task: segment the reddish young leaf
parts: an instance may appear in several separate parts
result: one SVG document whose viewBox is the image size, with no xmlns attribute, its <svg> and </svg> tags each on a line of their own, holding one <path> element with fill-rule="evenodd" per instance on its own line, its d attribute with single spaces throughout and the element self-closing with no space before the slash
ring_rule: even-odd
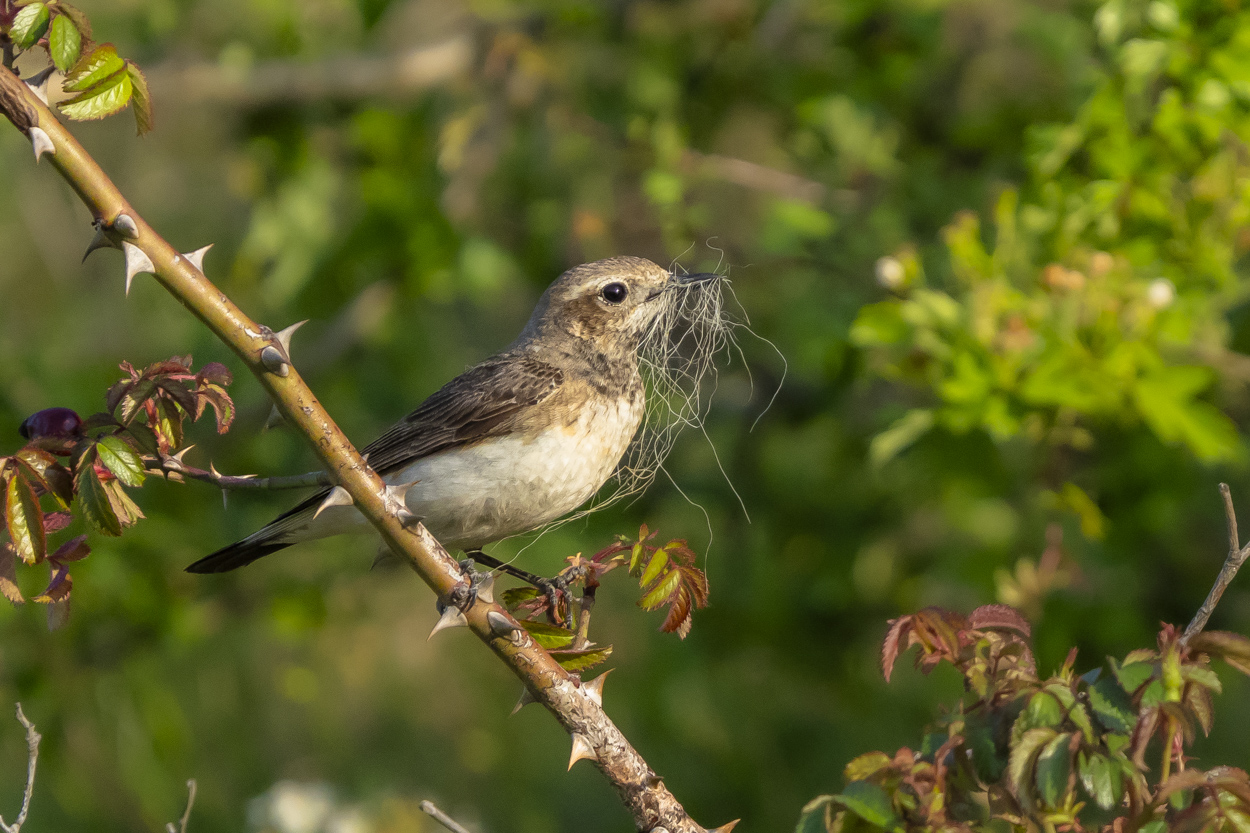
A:
<svg viewBox="0 0 1250 833">
<path fill-rule="evenodd" d="M 214 362 L 208 362 L 196 375 L 196 380 L 201 383 L 207 382 L 224 387 L 232 383 L 232 374 L 226 366 L 220 363 Z"/>
<path fill-rule="evenodd" d="M 889 629 L 883 643 L 881 654 L 881 666 L 885 680 L 889 682 L 892 674 L 892 670 L 899 654 L 903 648 L 902 641 L 905 636 L 909 634 L 913 618 L 909 615 L 889 620 Z"/>
<path fill-rule="evenodd" d="M 1250 639 L 1239 634 L 1223 631 L 1203 631 L 1189 641 L 1188 646 L 1191 651 L 1203 653 L 1222 659 L 1231 666 L 1242 673 L 1250 675 Z"/>
<path fill-rule="evenodd" d="M 49 555 L 49 560 L 62 564 L 82 560 L 90 554 L 90 547 L 86 544 L 87 535 L 80 535 L 62 544 L 56 551 Z"/>
<path fill-rule="evenodd" d="M 45 533 L 52 533 L 60 531 L 68 527 L 73 520 L 73 516 L 68 512 L 53 511 L 44 514 L 44 525 Z"/>
<path fill-rule="evenodd" d="M 0 594 L 15 604 L 19 604 L 25 601 L 16 583 L 16 554 L 14 550 L 8 543 L 0 544 Z"/>
<path fill-rule="evenodd" d="M 1004 604 L 987 604 L 979 607 L 972 611 L 967 618 L 968 626 L 979 630 L 992 629 L 1000 629 L 1015 630 L 1028 639 L 1031 635 L 1030 625 L 1020 612 L 1014 608 Z"/>
<path fill-rule="evenodd" d="M 72 579 L 67 568 L 63 565 L 53 563 L 51 567 L 51 577 L 48 585 L 42 593 L 32 599 L 35 603 L 49 604 L 62 601 L 68 598 L 72 589 Z"/>
</svg>

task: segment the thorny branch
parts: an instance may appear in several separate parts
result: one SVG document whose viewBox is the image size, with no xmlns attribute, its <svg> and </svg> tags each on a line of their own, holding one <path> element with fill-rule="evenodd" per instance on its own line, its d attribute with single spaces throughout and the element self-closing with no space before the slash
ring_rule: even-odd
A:
<svg viewBox="0 0 1250 833">
<path fill-rule="evenodd" d="M 1208 596 L 1187 627 L 1181 638 L 1182 644 L 1186 644 L 1203 630 L 1225 591 L 1234 579 L 1237 573 L 1250 555 L 1250 543 L 1243 547 L 1239 543 L 1238 526 L 1229 486 L 1222 482 L 1219 487 L 1223 501 L 1226 517 L 1229 540 L 1229 552 L 1218 576 Z"/>
<path fill-rule="evenodd" d="M 25 729 L 28 753 L 27 778 L 21 808 L 15 821 L 11 824 L 6 823 L 0 816 L 0 829 L 7 833 L 19 833 L 27 818 L 34 786 L 39 747 L 41 736 L 36 730 L 34 726 L 24 714 L 20 702 L 16 706 L 16 715 L 17 719 Z"/>
<path fill-rule="evenodd" d="M 301 475 L 261 477 L 254 475 L 223 475 L 210 465 L 209 471 L 186 465 L 178 455 L 169 455 L 160 459 L 152 457 L 144 458 L 148 473 L 174 478 L 183 477 L 212 484 L 224 490 L 276 490 L 325 486 L 332 483 L 325 471 L 308 472 Z"/>
<path fill-rule="evenodd" d="M 260 381 L 289 425 L 307 439 L 331 478 L 380 534 L 389 548 L 405 559 L 445 604 L 462 609 L 460 621 L 493 650 L 522 682 L 535 701 L 542 703 L 572 737 L 573 761 L 590 758 L 615 789 L 641 832 L 704 833 L 602 709 L 600 692 L 564 670 L 505 610 L 483 594 L 472 596 L 470 583 L 455 561 L 406 508 L 400 496 L 386 488 L 302 380 L 273 331 L 254 322 L 206 277 L 194 261 L 176 250 L 141 218 L 105 173 L 29 86 L 8 69 L 0 69 L 0 111 L 44 154 L 78 194 L 110 241 L 125 253 L 128 278 L 147 271 L 236 353 Z M 727 832 L 735 822 L 718 829 Z"/>
</svg>

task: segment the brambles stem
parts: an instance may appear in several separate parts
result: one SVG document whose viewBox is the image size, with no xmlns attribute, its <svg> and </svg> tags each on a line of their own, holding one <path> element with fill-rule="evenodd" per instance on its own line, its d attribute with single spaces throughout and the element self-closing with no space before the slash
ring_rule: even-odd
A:
<svg viewBox="0 0 1250 833">
<path fill-rule="evenodd" d="M 19 702 L 16 706 L 16 715 L 17 719 L 25 729 L 28 751 L 27 778 L 20 810 L 16 820 L 11 824 L 6 823 L 0 816 L 0 828 L 6 833 L 19 833 L 27 818 L 34 786 L 39 748 L 41 736 L 25 715 Z"/>
<path fill-rule="evenodd" d="M 1218 576 L 1206 599 L 1185 630 L 1181 638 L 1181 645 L 1186 644 L 1204 629 L 1225 591 L 1250 555 L 1250 543 L 1243 547 L 1239 543 L 1238 526 L 1229 486 L 1222 482 L 1219 486 L 1224 505 L 1229 539 L 1229 552 Z"/>
</svg>

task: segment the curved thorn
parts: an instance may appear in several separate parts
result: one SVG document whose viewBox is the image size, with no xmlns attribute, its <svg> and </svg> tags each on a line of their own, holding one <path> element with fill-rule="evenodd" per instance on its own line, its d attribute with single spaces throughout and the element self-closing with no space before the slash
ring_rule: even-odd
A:
<svg viewBox="0 0 1250 833">
<path fill-rule="evenodd" d="M 348 506 L 353 504 L 353 500 L 347 490 L 340 486 L 335 486 L 319 506 L 315 512 L 313 518 L 318 517 L 325 509 L 336 506 Z"/>
<path fill-rule="evenodd" d="M 290 354 L 290 342 L 293 334 L 309 320 L 307 319 L 295 323 L 276 333 L 275 336 L 289 359 Z"/>
<path fill-rule="evenodd" d="M 182 256 L 203 274 L 203 260 L 206 253 L 215 245 L 211 243 L 191 252 L 183 253 Z"/>
<path fill-rule="evenodd" d="M 125 254 L 126 268 L 126 294 L 128 295 L 134 276 L 142 272 L 155 274 L 155 268 L 148 255 L 136 246 L 127 242 L 122 242 L 122 249 Z"/>
<path fill-rule="evenodd" d="M 34 75 L 24 81 L 36 97 L 46 106 L 48 106 L 47 89 L 49 80 L 52 74 L 56 70 L 55 65 L 52 65 Z"/>
<path fill-rule="evenodd" d="M 195 444 L 191 444 L 186 446 L 179 451 L 172 455 L 170 459 L 174 460 L 180 465 L 184 463 L 184 457 L 191 449 L 195 447 Z M 210 468 L 212 467 L 212 463 L 210 461 Z"/>
<path fill-rule="evenodd" d="M 421 522 L 424 516 L 419 516 L 414 513 L 404 505 L 396 513 L 396 517 L 403 527 L 410 528 Z"/>
<path fill-rule="evenodd" d="M 571 737 L 572 741 L 572 749 L 568 768 L 570 771 L 572 767 L 578 760 L 587 759 L 593 760 L 597 757 L 592 746 L 585 736 L 579 733 L 572 733 Z"/>
<path fill-rule="evenodd" d="M 127 237 L 133 239 L 137 239 L 139 232 L 135 221 L 128 215 L 123 213 L 118 215 L 110 226 Z"/>
<path fill-rule="evenodd" d="M 437 623 L 435 624 L 426 640 L 428 641 L 437 633 L 448 628 L 467 627 L 468 623 L 467 619 L 462 611 L 454 605 L 448 605 L 444 610 Z"/>
<path fill-rule="evenodd" d="M 283 423 L 284 419 L 276 405 L 273 405 L 264 425 L 264 429 L 269 429 L 277 426 Z"/>
<path fill-rule="evenodd" d="M 537 702 L 533 695 L 528 688 L 523 688 L 522 692 L 518 700 L 510 714 L 510 716 L 514 715 L 520 711 L 526 705 Z"/>
<path fill-rule="evenodd" d="M 583 683 L 583 690 L 587 697 L 601 707 L 603 703 L 602 695 L 604 684 L 608 675 L 614 669 L 608 669 L 594 679 Z"/>
<path fill-rule="evenodd" d="M 485 578 L 479 583 L 475 587 L 477 598 L 488 604 L 495 604 L 494 591 L 495 576 L 491 574 L 487 574 Z"/>
<path fill-rule="evenodd" d="M 31 140 L 36 164 L 46 152 L 55 155 L 56 149 L 54 144 L 48 134 L 42 129 L 38 127 L 30 127 L 28 136 Z"/>
<path fill-rule="evenodd" d="M 279 376 L 284 377 L 288 375 L 290 366 L 280 350 L 272 345 L 266 345 L 261 351 L 260 356 L 260 360 L 263 366 L 269 371 Z"/>
<path fill-rule="evenodd" d="M 490 610 L 487 614 L 487 622 L 493 634 L 498 637 L 514 640 L 522 629 L 517 625 L 508 617 L 496 610 Z"/>
<path fill-rule="evenodd" d="M 95 227 L 95 232 L 82 258 L 83 263 L 96 250 L 104 248 L 116 248 L 115 244 L 105 233 L 102 227 L 98 223 Z"/>
<path fill-rule="evenodd" d="M 737 825 L 740 821 L 740 819 L 736 819 L 708 832 L 710 833 L 730 833 Z"/>
</svg>

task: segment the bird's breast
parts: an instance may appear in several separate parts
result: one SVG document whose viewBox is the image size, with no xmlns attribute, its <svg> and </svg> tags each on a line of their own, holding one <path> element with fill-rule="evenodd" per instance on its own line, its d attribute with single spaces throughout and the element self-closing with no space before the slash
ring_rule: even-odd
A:
<svg viewBox="0 0 1250 833">
<path fill-rule="evenodd" d="M 594 494 L 611 475 L 636 432 L 642 416 L 643 403 L 641 392 L 613 398 L 592 396 L 579 403 L 552 403 L 556 411 L 523 422 L 513 432 L 429 456 L 386 478 L 391 483 L 413 483 L 406 496 L 407 505 L 444 544 L 450 547 L 473 547 L 535 529 L 577 508 Z"/>
</svg>

